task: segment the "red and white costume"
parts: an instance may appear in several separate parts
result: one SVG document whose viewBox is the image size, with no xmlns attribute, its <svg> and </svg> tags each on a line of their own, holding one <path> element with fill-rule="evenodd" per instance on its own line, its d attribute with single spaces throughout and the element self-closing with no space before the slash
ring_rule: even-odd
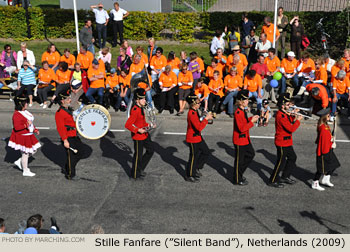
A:
<svg viewBox="0 0 350 252">
<path fill-rule="evenodd" d="M 8 145 L 10 147 L 16 150 L 20 150 L 22 152 L 31 154 L 36 153 L 37 149 L 41 147 L 41 145 L 37 139 L 34 135 L 38 131 L 35 127 L 33 123 L 34 117 L 30 112 L 26 110 L 22 111 L 18 111 L 16 110 L 13 115 L 12 119 L 13 123 L 13 128 Z"/>
</svg>

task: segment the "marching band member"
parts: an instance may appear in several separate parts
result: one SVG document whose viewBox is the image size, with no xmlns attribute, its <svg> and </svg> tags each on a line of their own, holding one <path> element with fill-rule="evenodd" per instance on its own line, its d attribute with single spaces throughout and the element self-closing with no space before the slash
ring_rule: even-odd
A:
<svg viewBox="0 0 350 252">
<path fill-rule="evenodd" d="M 153 147 L 153 143 L 149 134 L 146 129 L 150 127 L 154 128 L 157 126 L 146 123 L 145 116 L 143 109 L 146 103 L 146 98 L 145 100 L 146 93 L 144 89 L 140 88 L 135 90 L 134 95 L 135 101 L 136 103 L 133 107 L 130 112 L 130 116 L 125 124 L 125 128 L 131 131 L 131 135 L 134 142 L 134 153 L 131 173 L 131 177 L 136 180 L 139 179 L 143 179 L 146 175 L 145 169 L 150 160 L 153 155 L 154 151 Z M 146 150 L 145 154 L 143 154 L 144 147 Z"/>
<path fill-rule="evenodd" d="M 65 167 L 62 171 L 65 175 L 65 179 L 76 181 L 80 179 L 76 174 L 76 165 L 82 156 L 82 143 L 80 139 L 77 135 L 76 125 L 73 118 L 73 112 L 70 107 L 71 99 L 69 93 L 61 93 L 57 96 L 56 100 L 58 100 L 59 108 L 55 115 L 56 127 L 59 134 L 61 138 L 63 145 L 67 152 L 67 158 L 66 162 Z"/>
<path fill-rule="evenodd" d="M 269 184 L 267 185 L 277 188 L 282 188 L 285 186 L 281 183 L 292 184 L 296 183 L 296 181 L 290 178 L 291 172 L 296 166 L 295 162 L 296 162 L 297 157 L 294 151 L 293 146 L 292 133 L 296 131 L 300 125 L 300 120 L 302 119 L 302 115 L 297 115 L 296 117 L 290 114 L 289 110 L 292 105 L 289 93 L 285 93 L 280 96 L 279 104 L 278 104 L 280 108 L 276 114 L 275 125 L 276 132 L 275 133 L 275 143 L 277 150 L 277 161 L 273 171 L 270 177 Z M 280 179 L 278 175 L 281 170 L 283 173 Z"/>
<path fill-rule="evenodd" d="M 248 106 L 249 98 L 249 90 L 241 90 L 237 96 L 237 108 L 234 114 L 234 121 L 233 142 L 235 149 L 234 177 L 233 184 L 243 186 L 248 184 L 248 182 L 243 176 L 243 174 L 254 157 L 255 156 L 255 152 L 251 143 L 249 133 L 249 129 L 252 128 L 259 118 L 259 114 L 248 118 L 245 108 Z"/>
<path fill-rule="evenodd" d="M 22 155 L 19 159 L 14 162 L 19 169 L 23 171 L 23 176 L 35 176 L 35 173 L 31 172 L 28 167 L 28 163 L 29 155 L 33 155 L 41 145 L 38 141 L 34 135 L 35 132 L 39 136 L 39 130 L 33 125 L 34 117 L 30 112 L 26 110 L 28 106 L 28 99 L 24 97 L 15 97 L 15 111 L 12 118 L 13 124 L 13 128 L 8 144 L 8 146 L 16 150 L 20 150 Z"/>
<path fill-rule="evenodd" d="M 186 171 L 185 180 L 189 182 L 199 182 L 199 178 L 201 174 L 199 170 L 202 169 L 210 153 L 209 149 L 207 145 L 201 135 L 201 131 L 205 128 L 208 123 L 208 120 L 212 120 L 212 116 L 208 113 L 205 118 L 201 121 L 198 113 L 198 109 L 200 108 L 201 101 L 196 95 L 192 93 L 186 99 L 190 107 L 187 118 L 187 126 L 186 141 L 189 145 L 190 151 L 189 160 L 186 166 Z"/>
<path fill-rule="evenodd" d="M 316 142 L 317 146 L 316 155 L 316 159 L 317 171 L 312 182 L 312 188 L 320 191 L 326 190 L 319 185 L 321 184 L 325 185 L 329 187 L 335 186 L 330 182 L 330 178 L 336 168 L 340 167 L 340 164 L 335 154 L 334 154 L 332 146 L 334 139 L 331 134 L 330 126 L 329 128 L 328 123 L 330 119 L 330 108 L 326 108 L 328 109 L 323 109 L 318 112 L 317 115 L 320 116 L 318 123 L 317 131 L 318 135 Z M 321 175 L 323 175 L 323 177 L 320 182 Z"/>
</svg>

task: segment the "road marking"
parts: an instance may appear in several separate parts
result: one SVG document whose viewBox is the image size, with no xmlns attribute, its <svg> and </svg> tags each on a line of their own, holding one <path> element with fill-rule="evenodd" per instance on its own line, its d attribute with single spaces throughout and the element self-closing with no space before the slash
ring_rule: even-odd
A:
<svg viewBox="0 0 350 252">
<path fill-rule="evenodd" d="M 336 142 L 349 143 L 350 143 L 350 140 L 337 140 L 336 138 Z"/>
<path fill-rule="evenodd" d="M 115 132 L 125 132 L 125 130 L 121 129 L 111 129 L 108 131 Z"/>
<path fill-rule="evenodd" d="M 43 130 L 49 130 L 51 128 L 49 127 L 35 127 L 40 130 L 40 129 Z"/>
<path fill-rule="evenodd" d="M 250 136 L 250 138 L 263 139 L 274 139 L 274 136 Z"/>
<path fill-rule="evenodd" d="M 186 133 L 180 132 L 165 132 L 162 134 L 167 135 L 186 135 Z"/>
</svg>

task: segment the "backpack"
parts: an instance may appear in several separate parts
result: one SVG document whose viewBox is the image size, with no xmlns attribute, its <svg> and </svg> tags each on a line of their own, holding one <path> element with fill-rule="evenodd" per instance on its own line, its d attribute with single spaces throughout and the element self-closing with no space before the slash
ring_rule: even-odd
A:
<svg viewBox="0 0 350 252">
<path fill-rule="evenodd" d="M 310 42 L 306 35 L 302 35 L 302 39 L 301 44 L 302 49 L 305 50 L 310 44 Z"/>
</svg>

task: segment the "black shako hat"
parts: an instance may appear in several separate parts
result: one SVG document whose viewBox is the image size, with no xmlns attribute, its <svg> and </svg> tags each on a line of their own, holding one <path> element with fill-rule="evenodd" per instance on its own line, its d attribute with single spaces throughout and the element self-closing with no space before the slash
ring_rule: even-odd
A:
<svg viewBox="0 0 350 252">
<path fill-rule="evenodd" d="M 245 89 L 240 91 L 239 91 L 237 96 L 237 100 L 241 101 L 249 99 L 249 91 Z"/>
<path fill-rule="evenodd" d="M 134 91 L 134 95 L 135 99 L 141 99 L 145 98 L 146 94 L 146 93 L 145 89 L 141 88 L 139 88 Z"/>
</svg>

